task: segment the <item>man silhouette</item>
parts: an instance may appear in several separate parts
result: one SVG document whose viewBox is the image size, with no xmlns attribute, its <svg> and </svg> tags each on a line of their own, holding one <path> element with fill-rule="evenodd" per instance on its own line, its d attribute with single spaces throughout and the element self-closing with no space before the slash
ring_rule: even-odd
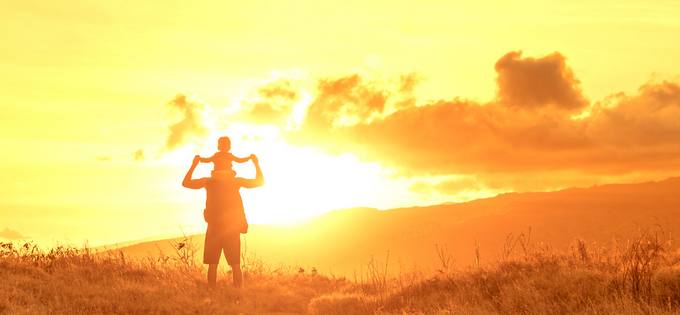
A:
<svg viewBox="0 0 680 315">
<path fill-rule="evenodd" d="M 233 282 L 236 287 L 242 287 L 242 275 L 240 267 L 240 234 L 247 232 L 248 226 L 245 216 L 243 204 L 239 188 L 255 188 L 264 185 L 264 180 L 257 156 L 252 155 L 252 161 L 256 170 L 255 180 L 235 177 L 235 171 L 212 171 L 210 178 L 192 179 L 193 172 L 200 161 L 200 156 L 196 155 L 192 161 L 192 165 L 185 176 L 181 186 L 192 189 L 206 188 L 206 207 L 204 211 L 204 219 L 208 223 L 204 247 L 204 263 L 209 265 L 207 277 L 209 286 L 213 288 L 216 284 L 216 274 L 220 257 L 223 252 L 233 272 Z"/>
</svg>

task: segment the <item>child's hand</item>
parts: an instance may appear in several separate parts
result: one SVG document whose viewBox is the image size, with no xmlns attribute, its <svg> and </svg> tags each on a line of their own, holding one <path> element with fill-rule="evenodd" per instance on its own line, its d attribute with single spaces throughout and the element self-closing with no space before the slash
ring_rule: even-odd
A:
<svg viewBox="0 0 680 315">
<path fill-rule="evenodd" d="M 200 161 L 200 157 L 199 155 L 195 155 L 194 159 L 193 157 L 192 165 L 194 165 L 194 166 L 198 165 L 199 161 Z"/>
<path fill-rule="evenodd" d="M 254 154 L 252 154 L 247 158 L 251 160 L 254 158 L 256 158 Z"/>
</svg>

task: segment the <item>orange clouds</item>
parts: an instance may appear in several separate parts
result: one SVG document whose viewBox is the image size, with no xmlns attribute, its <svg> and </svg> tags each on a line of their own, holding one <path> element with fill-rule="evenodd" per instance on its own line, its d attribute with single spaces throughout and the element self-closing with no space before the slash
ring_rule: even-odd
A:
<svg viewBox="0 0 680 315">
<path fill-rule="evenodd" d="M 299 90 L 298 82 L 290 79 L 280 79 L 257 88 L 257 97 L 253 100 L 245 100 L 242 104 L 244 107 L 243 114 L 246 121 L 257 124 L 263 124 L 286 125 L 290 115 L 296 102 L 300 101 L 301 97 Z"/>
<path fill-rule="evenodd" d="M 100 162 L 112 162 L 113 160 L 113 159 L 112 155 L 108 154 L 110 155 L 97 155 L 92 157 L 92 159 L 96 160 Z"/>
<path fill-rule="evenodd" d="M 332 129 L 336 126 L 345 126 L 370 121 L 375 118 L 400 108 L 415 104 L 416 100 L 413 94 L 414 88 L 426 79 L 420 74 L 414 72 L 406 74 L 400 74 L 384 78 L 374 73 L 353 73 L 342 75 L 299 78 L 295 79 L 282 78 L 257 88 L 254 96 L 242 101 L 241 118 L 250 123 L 283 126 L 290 122 L 291 115 L 295 107 L 302 99 L 305 92 L 312 95 L 312 101 L 306 106 L 303 125 L 310 133 L 324 133 Z"/>
<path fill-rule="evenodd" d="M 196 97 L 188 97 L 183 93 L 178 93 L 172 100 L 165 103 L 165 107 L 170 115 L 178 115 L 181 119 L 171 124 L 167 127 L 167 133 L 163 149 L 165 151 L 171 151 L 190 142 L 195 142 L 202 143 L 210 130 L 207 126 L 207 117 L 210 111 L 210 106 Z M 139 159 L 141 155 L 135 154 L 135 160 Z"/>
<path fill-rule="evenodd" d="M 338 76 L 327 76 L 314 79 L 314 83 L 310 92 L 313 98 L 305 108 L 305 114 L 299 126 L 293 131 L 286 132 L 285 137 L 288 142 L 303 146 L 308 145 L 319 146 L 329 151 L 337 153 L 348 151 L 356 153 L 367 149 L 358 147 L 362 141 L 354 138 L 359 135 L 357 129 L 363 126 L 378 126 L 386 116 L 399 110 L 415 106 L 416 99 L 413 93 L 416 86 L 426 79 L 419 73 L 398 74 L 384 78 L 373 73 L 361 73 L 357 72 Z"/>
<path fill-rule="evenodd" d="M 165 138 L 158 149 L 141 148 L 131 152 L 131 161 L 138 163 L 142 163 L 152 160 L 156 160 L 165 154 L 190 144 L 195 144 L 200 147 L 205 141 L 212 127 L 212 122 L 210 118 L 211 110 L 210 105 L 202 101 L 195 95 L 189 97 L 183 93 L 177 93 L 171 100 L 164 103 L 162 107 L 170 122 L 164 127 L 165 131 Z M 100 158 L 96 158 L 101 161 L 105 161 Z"/>
<path fill-rule="evenodd" d="M 677 170 L 680 160 L 680 83 L 664 81 L 662 82 L 650 82 L 640 87 L 636 95 L 628 95 L 620 93 L 609 97 L 593 106 L 587 133 L 596 143 L 600 151 L 596 161 L 605 171 L 623 173 L 641 170 L 662 170 L 666 171 Z"/>
<path fill-rule="evenodd" d="M 140 148 L 132 153 L 133 159 L 133 161 L 138 162 L 145 162 L 147 159 L 146 154 L 144 149 Z"/>
<path fill-rule="evenodd" d="M 435 184 L 431 184 L 421 180 L 416 182 L 409 187 L 409 190 L 422 195 L 428 195 L 441 193 L 453 195 L 464 192 L 473 192 L 483 188 L 478 181 L 471 177 L 461 177 L 457 178 L 449 178 L 441 181 Z"/>
<path fill-rule="evenodd" d="M 498 76 L 496 80 L 498 87 L 498 97 L 501 102 L 510 106 L 515 106 L 520 108 L 535 109 L 551 106 L 561 109 L 570 110 L 578 110 L 588 106 L 588 102 L 581 93 L 580 82 L 575 76 L 573 72 L 566 64 L 566 58 L 557 52 L 538 59 L 529 57 L 521 59 L 522 51 L 509 52 L 498 60 L 494 66 Z"/>
<path fill-rule="evenodd" d="M 365 160 L 378 162 L 397 171 L 396 176 L 408 177 L 445 176 L 440 183 L 417 182 L 411 190 L 422 192 L 454 193 L 486 189 L 511 190 L 539 190 L 577 184 L 602 177 L 615 179 L 628 174 L 665 173 L 678 171 L 680 163 L 680 85 L 675 82 L 651 82 L 644 85 L 633 95 L 619 93 L 591 105 L 581 92 L 580 83 L 559 51 L 540 58 L 521 58 L 521 52 L 510 52 L 499 59 L 495 66 L 497 73 L 497 97 L 490 102 L 481 103 L 462 98 L 432 101 L 417 105 L 412 91 L 425 79 L 416 73 L 392 76 L 385 79 L 372 73 L 357 72 L 338 76 L 329 76 L 312 79 L 310 84 L 294 80 L 282 79 L 258 88 L 259 100 L 247 109 L 251 122 L 265 122 L 281 126 L 304 92 L 312 96 L 298 127 L 284 132 L 285 139 L 294 145 L 319 147 L 333 153 L 350 152 Z"/>
</svg>

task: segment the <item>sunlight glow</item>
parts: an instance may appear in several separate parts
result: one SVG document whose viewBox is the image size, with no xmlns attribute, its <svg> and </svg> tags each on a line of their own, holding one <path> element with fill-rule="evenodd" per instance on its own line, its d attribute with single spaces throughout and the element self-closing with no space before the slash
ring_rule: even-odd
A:
<svg viewBox="0 0 680 315">
<path fill-rule="evenodd" d="M 356 157 L 346 154 L 336 157 L 306 149 L 293 148 L 278 140 L 247 141 L 235 137 L 233 144 L 233 153 L 238 156 L 247 156 L 251 153 L 258 155 L 265 178 L 266 185 L 260 188 L 250 190 L 242 189 L 242 193 L 250 220 L 255 223 L 268 223 L 299 218 L 322 213 L 334 209 L 353 207 L 377 203 L 370 194 L 380 182 L 380 169 L 378 165 L 359 162 Z M 254 170 L 251 163 L 238 164 L 234 163 L 233 167 L 239 177 L 250 178 L 254 177 Z M 201 166 L 205 169 L 212 166 Z"/>
<path fill-rule="evenodd" d="M 206 227 L 202 216 L 206 192 L 182 188 L 181 181 L 196 154 L 206 157 L 215 154 L 219 136 L 230 136 L 235 157 L 259 156 L 266 183 L 264 187 L 242 191 L 250 223 L 264 223 L 301 218 L 337 209 L 360 206 L 385 209 L 470 200 L 510 191 L 544 191 L 612 182 L 660 180 L 678 175 L 680 57 L 680 6 L 670 1 L 529 1 L 518 4 L 505 1 L 355 1 L 288 2 L 270 1 L 145 2 L 141 5 L 113 5 L 105 1 L 4 1 L 0 16 L 0 54 L 0 230 L 7 228 L 37 240 L 90 240 L 93 245 L 161 234 L 179 224 L 198 231 Z M 255 176 L 251 162 L 232 166 L 240 177 Z M 209 177 L 213 164 L 200 164 L 193 177 Z M 547 95 L 553 104 L 529 104 Z M 503 77 L 517 84 L 500 85 Z"/>
</svg>

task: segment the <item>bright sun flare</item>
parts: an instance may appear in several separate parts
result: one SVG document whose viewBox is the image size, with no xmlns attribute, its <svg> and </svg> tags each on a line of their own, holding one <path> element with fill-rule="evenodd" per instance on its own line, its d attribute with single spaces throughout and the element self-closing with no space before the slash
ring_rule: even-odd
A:
<svg viewBox="0 0 680 315">
<path fill-rule="evenodd" d="M 229 136 L 232 140 L 232 153 L 238 157 L 248 157 L 251 153 L 258 156 L 265 177 L 266 185 L 260 188 L 252 190 L 245 189 L 241 190 L 248 213 L 249 222 L 262 224 L 295 219 L 323 213 L 330 210 L 362 206 L 377 206 L 385 197 L 381 190 L 385 189 L 385 172 L 378 164 L 362 162 L 352 154 L 333 156 L 307 148 L 295 148 L 278 139 L 278 134 L 276 129 L 240 125 L 234 126 L 223 132 L 211 132 L 201 149 L 186 147 L 167 155 L 166 163 L 181 168 L 188 168 L 195 153 L 205 157 L 215 154 L 217 139 L 222 136 Z M 238 177 L 253 178 L 255 174 L 251 162 L 241 163 L 232 163 Z M 200 164 L 194 174 L 194 178 L 211 176 L 212 164 Z M 203 203 L 204 194 L 196 194 L 196 199 L 192 198 L 191 203 Z M 395 201 L 417 197 L 405 195 L 394 197 Z"/>
</svg>

